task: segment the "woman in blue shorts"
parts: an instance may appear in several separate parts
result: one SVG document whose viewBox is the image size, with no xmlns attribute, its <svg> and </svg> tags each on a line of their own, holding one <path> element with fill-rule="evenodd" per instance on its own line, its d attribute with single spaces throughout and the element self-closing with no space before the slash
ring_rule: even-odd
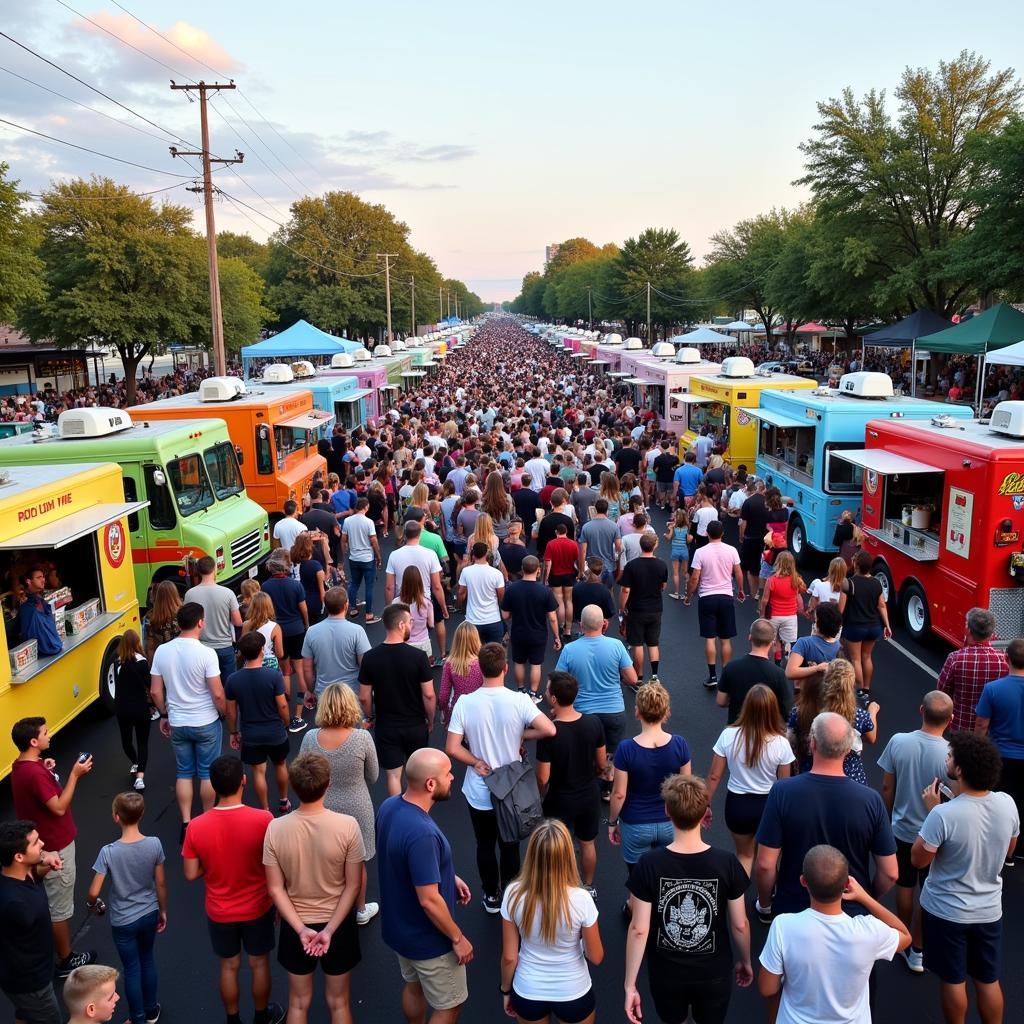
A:
<svg viewBox="0 0 1024 1024">
<path fill-rule="evenodd" d="M 689 521 L 687 513 L 684 508 L 678 508 L 664 535 L 664 539 L 671 542 L 670 555 L 670 560 L 674 590 L 668 595 L 674 599 L 681 600 L 683 595 L 679 587 L 684 574 L 688 572 L 689 562 L 689 552 L 687 540 L 689 531 Z"/>
</svg>

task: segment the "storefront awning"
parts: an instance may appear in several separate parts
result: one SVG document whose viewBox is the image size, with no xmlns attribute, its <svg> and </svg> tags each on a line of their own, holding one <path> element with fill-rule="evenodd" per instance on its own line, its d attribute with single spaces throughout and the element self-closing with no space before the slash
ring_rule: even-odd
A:
<svg viewBox="0 0 1024 1024">
<path fill-rule="evenodd" d="M 622 379 L 630 377 L 632 375 L 628 372 L 622 371 L 614 371 L 608 373 L 607 376 Z"/>
<path fill-rule="evenodd" d="M 751 417 L 761 420 L 763 424 L 768 424 L 779 428 L 790 429 L 804 427 L 815 427 L 815 421 L 795 418 L 778 411 L 762 409 L 749 409 L 745 410 Z"/>
<path fill-rule="evenodd" d="M 628 377 L 625 381 L 626 384 L 645 386 L 652 386 L 656 384 L 656 382 L 641 378 L 635 377 Z"/>
<path fill-rule="evenodd" d="M 0 549 L 61 548 L 149 505 L 149 501 L 126 503 L 100 503 L 72 513 L 58 520 L 12 537 L 0 540 Z"/>
<path fill-rule="evenodd" d="M 883 475 L 920 474 L 943 472 L 940 468 L 926 464 L 880 449 L 832 449 L 830 455 L 835 458 L 839 458 Z"/>
<path fill-rule="evenodd" d="M 390 383 L 379 385 L 378 390 L 382 391 L 393 390 L 399 390 L 398 386 Z"/>
<path fill-rule="evenodd" d="M 575 359 L 580 358 L 589 358 L 589 352 L 582 351 L 572 352 L 571 358 Z"/>
<path fill-rule="evenodd" d="M 426 376 L 426 371 L 413 371 L 411 370 L 402 372 L 401 376 L 404 378 L 418 378 Z"/>
<path fill-rule="evenodd" d="M 610 365 L 610 362 L 607 360 L 597 358 L 589 360 L 590 365 Z"/>
<path fill-rule="evenodd" d="M 372 393 L 372 389 L 358 389 L 335 399 L 338 402 L 353 403 L 359 401 Z"/>
<path fill-rule="evenodd" d="M 683 392 L 685 393 L 670 394 L 669 398 L 673 401 L 688 405 L 711 404 L 716 401 L 715 399 Z"/>
<path fill-rule="evenodd" d="M 289 420 L 280 422 L 274 426 L 303 430 L 318 430 L 334 418 L 332 414 L 317 410 L 312 411 Z"/>
</svg>

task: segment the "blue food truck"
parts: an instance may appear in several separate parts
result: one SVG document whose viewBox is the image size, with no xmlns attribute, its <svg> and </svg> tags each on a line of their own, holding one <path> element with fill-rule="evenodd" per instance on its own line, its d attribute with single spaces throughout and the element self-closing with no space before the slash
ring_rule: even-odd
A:
<svg viewBox="0 0 1024 1024">
<path fill-rule="evenodd" d="M 263 376 L 246 382 L 251 390 L 309 391 L 312 395 L 314 408 L 326 413 L 317 435 L 318 439 L 331 437 L 335 422 L 339 422 L 348 429 L 366 420 L 368 414 L 367 397 L 371 392 L 360 388 L 355 377 L 332 376 L 326 373 L 320 374 L 307 360 L 289 364 L 271 364 L 263 368 Z"/>
<path fill-rule="evenodd" d="M 804 391 L 762 391 L 759 408 L 747 411 L 760 422 L 755 474 L 795 501 L 788 527 L 790 548 L 799 562 L 807 560 L 811 549 L 825 553 L 834 553 L 833 535 L 842 512 L 850 509 L 859 520 L 862 494 L 862 469 L 848 461 L 832 456 L 837 450 L 864 448 L 865 426 L 870 420 L 900 419 L 928 421 L 940 417 L 971 419 L 970 407 L 895 394 L 891 378 L 885 373 L 860 372 L 843 375 L 837 388 L 822 387 Z"/>
</svg>

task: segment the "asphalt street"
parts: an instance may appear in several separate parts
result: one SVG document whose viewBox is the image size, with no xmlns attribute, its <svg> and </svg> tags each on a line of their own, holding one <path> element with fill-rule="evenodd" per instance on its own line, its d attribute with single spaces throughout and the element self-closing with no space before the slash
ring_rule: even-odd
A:
<svg viewBox="0 0 1024 1024">
<path fill-rule="evenodd" d="M 217 964 L 209 947 L 204 917 L 202 883 L 185 883 L 177 843 L 179 820 L 173 794 L 173 761 L 170 746 L 153 728 L 146 794 L 148 808 L 142 828 L 162 840 L 168 858 L 169 926 L 156 945 L 164 1022 L 215 1022 L 223 1019 L 217 991 Z M 107 920 L 88 917 L 83 902 L 97 849 L 118 834 L 109 814 L 112 797 L 128 786 L 128 765 L 120 748 L 115 722 L 93 708 L 59 734 L 50 750 L 64 776 L 80 750 L 93 753 L 95 768 L 80 784 L 73 807 L 79 831 L 75 948 L 96 948 L 103 962 L 119 966 Z M 706 674 L 695 609 L 666 599 L 660 675 L 673 697 L 671 729 L 684 735 L 694 753 L 694 772 L 707 773 L 714 741 L 725 724 L 724 712 L 701 684 Z M 469 972 L 469 1000 L 461 1019 L 468 1024 L 487 1024 L 502 1019 L 499 993 L 500 919 L 484 913 L 475 868 L 473 838 L 466 806 L 460 794 L 461 768 L 450 801 L 435 806 L 435 817 L 451 841 L 458 873 L 474 888 L 473 903 L 457 911 L 457 918 L 476 948 Z M 870 781 L 878 786 L 881 776 L 874 763 L 891 733 L 916 728 L 919 699 L 932 685 L 948 649 L 942 642 L 913 643 L 898 627 L 894 641 L 877 645 L 874 693 L 881 704 L 879 744 L 864 753 Z M 624 897 L 624 870 L 619 850 L 608 845 L 602 830 L 596 881 L 606 961 L 592 970 L 600 1020 L 624 1020 L 622 986 L 626 928 L 618 912 Z M 401 1021 L 399 994 L 401 981 L 395 957 L 381 942 L 379 917 L 360 931 L 363 959 L 352 980 L 352 1008 L 355 1021 Z M 879 965 L 875 1022 L 940 1022 L 937 980 L 932 975 L 912 975 L 901 961 Z M 1006 1021 L 1024 1020 L 1024 982 L 1019 951 L 1024 945 L 1024 866 L 1004 873 L 1004 983 L 1007 1001 Z M 729 1022 L 763 1021 L 764 1007 L 754 988 L 734 991 Z M 723 785 L 715 803 L 715 822 L 707 839 L 716 846 L 732 847 L 720 813 L 726 790 Z M 750 600 L 740 607 L 737 653 L 745 651 L 743 631 L 756 612 Z M 0 783 L 0 815 L 13 816 L 10 782 Z M 286 974 L 274 963 L 275 999 L 286 1003 Z M 754 958 L 763 945 L 767 929 L 751 916 Z M 310 1020 L 328 1021 L 322 996 L 317 994 Z M 9 1004 L 0 999 L 0 1021 L 12 1021 Z M 382 639 L 382 626 L 369 626 L 371 643 Z M 370 864 L 370 899 L 376 895 L 375 866 Z M 645 999 L 645 1020 L 656 1021 L 653 1005 Z M 375 803 L 384 798 L 383 778 L 373 790 Z M 431 743 L 443 747 L 444 733 L 435 729 Z M 249 1019 L 251 1004 L 243 997 L 243 1019 Z M 383 600 L 383 584 L 378 582 L 378 603 Z M 295 753 L 302 735 L 291 737 Z M 545 667 L 554 667 L 553 651 Z M 664 529 L 660 514 L 655 524 Z"/>
</svg>

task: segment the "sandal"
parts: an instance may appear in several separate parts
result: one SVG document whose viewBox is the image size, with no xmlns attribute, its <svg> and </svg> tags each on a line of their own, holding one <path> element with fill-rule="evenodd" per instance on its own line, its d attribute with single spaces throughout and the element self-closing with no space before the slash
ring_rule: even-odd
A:
<svg viewBox="0 0 1024 1024">
<path fill-rule="evenodd" d="M 372 614 L 373 613 L 368 613 L 364 619 L 365 624 L 374 624 L 380 621 L 379 617 Z"/>
</svg>

